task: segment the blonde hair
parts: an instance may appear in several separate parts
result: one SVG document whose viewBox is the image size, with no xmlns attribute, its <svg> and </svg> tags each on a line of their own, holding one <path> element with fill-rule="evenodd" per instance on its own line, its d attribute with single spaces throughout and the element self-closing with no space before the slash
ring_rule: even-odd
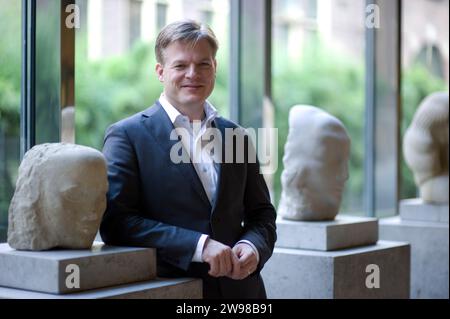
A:
<svg viewBox="0 0 450 319">
<path fill-rule="evenodd" d="M 179 41 L 191 44 L 193 47 L 199 40 L 206 39 L 210 45 L 213 51 L 213 56 L 215 57 L 219 46 L 218 41 L 214 33 L 210 27 L 206 25 L 193 20 L 182 20 L 170 24 L 164 27 L 160 32 L 156 40 L 155 51 L 157 62 L 163 64 L 164 62 L 164 50 L 173 42 Z"/>
</svg>

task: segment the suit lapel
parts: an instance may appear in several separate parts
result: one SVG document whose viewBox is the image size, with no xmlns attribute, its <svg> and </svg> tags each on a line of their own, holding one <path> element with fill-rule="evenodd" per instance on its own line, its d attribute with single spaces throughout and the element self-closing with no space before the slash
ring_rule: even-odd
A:
<svg viewBox="0 0 450 319">
<path fill-rule="evenodd" d="M 170 158 L 170 152 L 172 147 L 177 143 L 181 141 L 179 138 L 176 140 L 171 140 L 170 137 L 171 132 L 174 128 L 167 114 L 159 103 L 157 102 L 154 106 L 143 112 L 143 122 L 145 126 L 154 138 L 166 158 L 168 165 L 173 165 L 180 171 L 187 180 L 187 181 L 195 190 L 204 202 L 211 207 L 211 205 L 201 182 L 191 161 L 187 163 L 182 162 L 178 164 L 173 163 Z"/>
</svg>

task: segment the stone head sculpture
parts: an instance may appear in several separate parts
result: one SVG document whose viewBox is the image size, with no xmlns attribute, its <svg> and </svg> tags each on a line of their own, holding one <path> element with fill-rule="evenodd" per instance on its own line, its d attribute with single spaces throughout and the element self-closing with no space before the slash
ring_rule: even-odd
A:
<svg viewBox="0 0 450 319">
<path fill-rule="evenodd" d="M 26 153 L 20 166 L 16 188 L 9 210 L 8 244 L 13 248 L 21 250 L 43 250 L 53 248 L 85 249 L 90 248 L 98 230 L 106 205 L 106 194 L 108 186 L 106 163 L 102 153 L 92 148 L 73 144 L 54 143 L 37 145 Z"/>
<path fill-rule="evenodd" d="M 414 116 L 411 124 L 405 133 L 403 144 L 403 151 L 406 163 L 413 172 L 415 182 L 419 189 L 421 198 L 426 202 L 440 204 L 449 203 L 449 99 L 448 92 L 438 92 L 426 97 L 419 106 Z"/>
<path fill-rule="evenodd" d="M 350 139 L 343 124 L 336 118 L 322 110 L 312 106 L 297 105 L 291 108 L 289 116 L 289 130 L 283 159 L 284 169 L 281 176 L 282 186 L 282 192 L 278 209 L 278 213 L 283 219 L 310 221 L 321 220 L 332 220 L 338 214 L 345 183 L 348 178 L 348 163 L 350 152 Z"/>
</svg>

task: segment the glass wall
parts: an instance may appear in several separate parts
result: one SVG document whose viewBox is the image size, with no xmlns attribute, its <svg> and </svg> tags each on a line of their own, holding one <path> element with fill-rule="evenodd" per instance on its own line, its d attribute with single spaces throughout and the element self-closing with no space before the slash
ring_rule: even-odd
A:
<svg viewBox="0 0 450 319">
<path fill-rule="evenodd" d="M 0 242 L 6 241 L 6 229 L 9 203 L 13 194 L 16 180 L 20 157 L 20 96 L 21 74 L 21 1 L 0 0 L 0 28 L 2 35 L 0 42 Z"/>
<path fill-rule="evenodd" d="M 215 90 L 209 100 L 225 118 L 229 116 L 228 82 L 229 30 L 229 2 L 222 0 L 141 0 L 77 0 L 81 15 L 87 16 L 86 20 L 81 19 L 80 28 L 76 30 L 76 69 L 75 73 L 76 111 L 76 143 L 91 146 L 101 150 L 106 127 L 111 124 L 153 105 L 162 91 L 162 85 L 156 78 L 154 68 L 156 61 L 154 53 L 154 45 L 157 34 L 163 25 L 185 18 L 195 19 L 204 22 L 210 23 L 218 38 L 220 46 L 217 57 L 218 63 L 218 71 Z"/>
<path fill-rule="evenodd" d="M 288 130 L 288 117 L 290 108 L 298 103 L 319 107 L 342 121 L 351 137 L 351 156 L 349 166 L 350 177 L 347 182 L 341 210 L 345 214 L 363 215 L 364 156 L 365 54 L 365 0 L 273 0 L 273 102 L 275 106 L 276 122 L 275 126 L 279 129 L 279 166 L 274 182 L 275 202 L 278 203 L 281 192 L 280 176 L 283 169 L 282 158 Z"/>
<path fill-rule="evenodd" d="M 184 18 L 191 18 L 210 23 L 220 42 L 216 88 L 210 100 L 224 117 L 230 117 L 229 79 L 230 75 L 230 34 L 232 27 L 239 28 L 239 54 L 232 63 L 239 63 L 238 87 L 268 77 L 268 61 L 263 59 L 262 47 L 250 47 L 255 43 L 262 43 L 262 33 L 255 33 L 255 39 L 247 38 L 255 30 L 264 28 L 263 13 L 259 12 L 257 23 L 252 22 L 253 15 L 242 15 L 237 26 L 230 24 L 230 2 L 226 0 L 78 0 L 80 26 L 76 30 L 76 117 L 76 143 L 101 149 L 105 130 L 108 125 L 151 106 L 161 93 L 162 87 L 154 73 L 154 43 L 157 33 L 165 24 Z M 288 130 L 288 116 L 290 108 L 297 104 L 314 105 L 334 115 L 344 123 L 352 140 L 351 157 L 349 165 L 350 177 L 347 183 L 341 211 L 348 214 L 361 215 L 366 214 L 363 209 L 365 146 L 364 140 L 365 118 L 365 18 L 366 0 L 272 0 L 272 96 L 275 118 L 274 127 L 278 128 L 278 169 L 274 178 L 274 201 L 277 206 L 281 192 L 280 176 L 283 169 L 282 159 Z M 430 93 L 441 90 L 448 90 L 449 77 L 448 12 L 449 1 L 402 0 L 402 136 L 420 102 Z M 3 35 L 0 44 L 0 240 L 4 240 L 9 202 L 13 193 L 19 162 L 20 128 L 21 40 L 21 1 L 0 0 L 0 29 Z M 60 102 L 61 62 L 57 52 L 61 46 L 59 28 L 59 4 L 49 0 L 40 0 L 37 7 L 36 84 L 36 143 L 58 141 L 61 107 Z M 256 107 L 260 107 L 263 90 L 246 90 L 239 94 L 247 94 L 236 105 L 243 125 L 259 122 L 262 110 L 246 110 L 243 104 L 248 105 L 247 98 L 252 98 Z M 416 197 L 417 191 L 411 173 L 402 160 L 401 165 L 401 198 Z M 388 125 L 390 132 L 398 126 L 395 118 L 377 125 Z M 243 12 L 250 11 L 252 4 L 246 0 L 240 4 Z M 389 165 L 396 165 L 395 158 L 390 147 Z M 383 170 L 378 167 L 378 172 L 368 174 L 381 174 Z M 387 187 L 384 192 L 393 193 Z M 382 177 L 378 186 L 382 187 Z"/>
<path fill-rule="evenodd" d="M 61 5 L 61 1 L 45 0 L 40 0 L 36 2 L 36 24 L 35 28 L 36 32 L 35 82 L 36 86 L 35 91 L 35 111 L 36 121 L 35 140 L 36 144 L 55 142 L 60 142 L 61 100 L 61 72 L 62 68 L 61 63 L 61 16 L 60 18 Z"/>
<path fill-rule="evenodd" d="M 437 91 L 448 91 L 449 87 L 449 1 L 413 0 L 402 0 L 402 73 L 403 77 L 402 81 L 403 117 L 401 125 L 401 136 L 403 137 L 406 129 L 410 124 L 414 114 L 421 101 L 428 95 Z M 402 154 L 401 171 L 402 175 L 401 184 L 401 199 L 412 198 L 419 196 L 411 171 L 406 165 Z"/>
</svg>

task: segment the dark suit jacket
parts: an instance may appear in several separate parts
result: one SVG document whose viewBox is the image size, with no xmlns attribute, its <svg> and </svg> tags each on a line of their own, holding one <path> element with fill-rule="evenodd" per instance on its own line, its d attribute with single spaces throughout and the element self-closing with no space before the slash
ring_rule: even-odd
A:
<svg viewBox="0 0 450 319">
<path fill-rule="evenodd" d="M 161 105 L 157 102 L 154 106 L 110 126 L 106 133 L 103 152 L 107 160 L 109 185 L 107 209 L 101 222 L 100 232 L 105 244 L 150 247 L 157 248 L 158 275 L 164 277 L 197 277 L 203 279 L 203 293 L 205 298 L 265 298 L 265 289 L 259 272 L 272 254 L 276 237 L 275 221 L 276 215 L 275 210 L 270 201 L 268 190 L 263 177 L 259 173 L 259 163 L 248 163 L 247 156 L 244 163 L 221 163 L 220 167 L 217 193 L 214 208 L 210 203 L 195 169 L 191 163 L 174 164 L 170 159 L 170 148 L 179 141 L 170 140 L 170 133 L 174 127 Z M 207 234 L 213 239 L 233 247 L 237 241 L 244 239 L 251 241 L 259 251 L 260 259 L 257 271 L 242 281 L 234 280 L 225 277 L 215 278 L 208 275 L 209 265 L 205 263 L 191 263 L 201 233 Z M 224 138 L 226 128 L 237 128 L 235 124 L 218 116 L 212 125 L 220 129 Z"/>
</svg>

